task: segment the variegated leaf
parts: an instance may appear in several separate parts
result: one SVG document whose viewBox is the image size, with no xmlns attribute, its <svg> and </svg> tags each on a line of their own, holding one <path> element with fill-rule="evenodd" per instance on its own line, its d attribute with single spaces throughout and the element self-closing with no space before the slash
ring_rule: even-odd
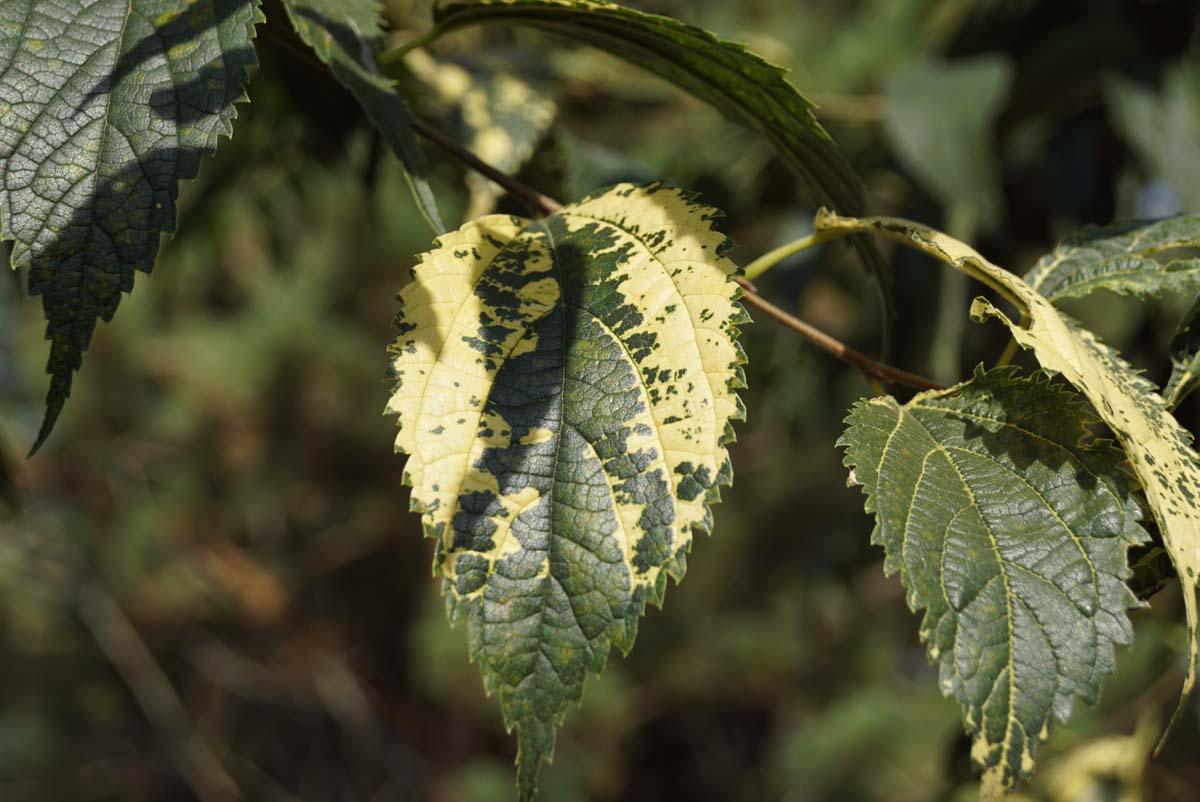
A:
<svg viewBox="0 0 1200 802">
<path fill-rule="evenodd" d="M 482 70 L 448 60 L 437 60 L 421 49 L 406 54 L 405 64 L 428 92 L 434 110 L 446 123 L 446 129 L 483 161 L 503 172 L 515 174 L 533 153 L 538 142 L 551 126 L 557 112 L 557 105 L 551 98 L 511 71 Z M 471 198 L 462 218 L 469 220 L 491 212 L 503 191 L 498 185 L 474 171 L 466 173 L 465 179 Z"/>
<path fill-rule="evenodd" d="M 532 798 L 539 764 L 553 754 L 554 733 L 570 703 L 580 698 L 586 673 L 603 669 L 611 646 L 629 651 L 645 604 L 662 602 L 667 576 L 682 577 L 693 534 L 711 528 L 710 504 L 732 477 L 725 446 L 734 437 L 730 421 L 744 416 L 735 390 L 744 383 L 736 327 L 747 319 L 737 302 L 726 238 L 713 228 L 714 211 L 669 188 L 621 185 L 536 222 L 502 215 L 483 217 L 441 238 L 437 249 L 423 256 L 402 296 L 392 366 L 398 382 L 389 408 L 400 417 L 397 449 L 410 455 L 405 475 L 427 534 L 437 540 L 435 572 L 441 576 L 452 621 L 467 620 L 471 658 L 480 663 L 488 692 L 498 692 L 506 724 L 519 735 L 518 784 L 521 800 Z"/>
<path fill-rule="evenodd" d="M 860 233 L 872 231 L 917 248 L 984 283 L 1021 310 L 1029 325 L 1018 325 L 984 298 L 977 298 L 971 312 L 976 319 L 996 318 L 1006 324 L 1019 345 L 1032 351 L 1044 369 L 1062 375 L 1089 400 L 1104 423 L 1116 434 L 1141 482 L 1155 520 L 1181 580 L 1190 635 L 1188 667 L 1183 689 L 1184 700 L 1192 693 L 1196 679 L 1198 617 L 1196 587 L 1200 574 L 1200 466 L 1191 435 L 1174 419 L 1156 388 L 1095 336 L 1059 312 L 1052 303 L 1022 279 L 986 260 L 970 247 L 942 233 L 911 222 L 889 218 L 848 219 L 824 211 L 817 216 L 816 230 Z"/>
<path fill-rule="evenodd" d="M 813 112 L 814 106 L 787 79 L 784 71 L 738 43 L 723 40 L 703 29 L 668 16 L 649 13 L 601 0 L 442 0 L 435 5 L 435 35 L 477 24 L 499 22 L 528 25 L 565 38 L 570 42 L 589 44 L 656 74 L 766 138 L 812 200 L 847 214 L 859 214 L 865 207 L 862 183 Z M 868 239 L 861 238 L 854 242 L 866 268 L 876 280 L 888 328 L 895 314 L 888 268 Z"/>
<path fill-rule="evenodd" d="M 1025 277 L 1030 286 L 1053 302 L 1070 297 L 1083 297 L 1098 289 L 1141 297 L 1161 295 L 1168 292 L 1194 292 L 1200 289 L 1200 260 L 1193 253 L 1181 258 L 1180 250 L 1200 248 L 1200 216 L 1190 215 L 1153 222 L 1137 222 L 1086 228 L 1060 243 L 1053 252 L 1041 258 Z"/>
<path fill-rule="evenodd" d="M 939 664 L 942 691 L 957 698 L 974 741 L 971 755 L 985 770 L 984 788 L 1011 787 L 1018 777 L 1031 771 L 1036 746 L 1047 738 L 1052 718 L 1066 720 L 1075 696 L 1094 704 L 1103 676 L 1114 670 L 1113 643 L 1129 643 L 1133 632 L 1124 610 L 1137 602 L 1125 585 L 1127 547 L 1147 539 L 1138 522 L 1142 512 L 1132 495 L 1133 479 L 1121 466 L 1125 454 L 1110 442 L 1087 442 L 1084 437 L 1094 414 L 1076 394 L 1041 377 L 1021 378 L 1011 368 L 983 373 L 952 389 L 921 394 L 902 406 L 889 396 L 860 402 L 853 408 L 840 444 L 868 497 L 867 510 L 877 515 L 873 541 L 886 549 L 885 570 L 899 571 L 911 608 L 927 610 L 921 629 L 931 659 Z"/>
</svg>

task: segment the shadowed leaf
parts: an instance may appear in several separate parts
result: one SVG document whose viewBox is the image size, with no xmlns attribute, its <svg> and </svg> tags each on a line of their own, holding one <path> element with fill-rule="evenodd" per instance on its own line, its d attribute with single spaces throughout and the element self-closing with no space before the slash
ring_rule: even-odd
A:
<svg viewBox="0 0 1200 802">
<path fill-rule="evenodd" d="M 0 229 L 0 237 L 13 240 L 12 266 L 29 268 L 29 293 L 42 296 L 48 324 L 50 386 L 45 417 L 33 450 L 45 442 L 70 393 L 72 380 L 90 343 L 97 320 L 111 321 L 123 293 L 132 291 L 135 271 L 151 271 L 163 233 L 174 233 L 179 181 L 196 176 L 201 157 L 214 152 L 219 136 L 231 134 L 235 103 L 245 99 L 243 84 L 255 58 L 252 42 L 255 22 L 261 21 L 257 0 L 214 0 L 202 4 L 178 0 L 66 0 L 49 4 L 40 0 L 7 0 L 0 5 Z"/>
<path fill-rule="evenodd" d="M 814 115 L 813 106 L 785 77 L 785 73 L 742 45 L 720 39 L 705 30 L 670 17 L 651 14 L 598 0 L 451 0 L 435 6 L 436 31 L 445 32 L 479 23 L 506 22 L 529 25 L 601 49 L 662 77 L 722 112 L 727 118 L 755 130 L 773 145 L 782 160 L 792 171 L 811 200 L 850 215 L 864 209 L 863 190 L 860 180 Z M 855 241 L 867 269 L 879 284 L 882 304 L 889 326 L 894 313 L 887 267 L 869 241 Z"/>
<path fill-rule="evenodd" d="M 440 218 L 433 193 L 425 177 L 423 159 L 412 128 L 411 116 L 401 97 L 395 90 L 392 81 L 379 73 L 375 63 L 376 50 L 383 34 L 377 3 L 372 0 L 283 0 L 284 7 L 298 35 L 331 70 L 334 76 L 355 98 L 403 165 L 406 179 L 419 210 L 436 232 L 445 232 L 445 227 Z"/>
<path fill-rule="evenodd" d="M 846 219 L 824 212 L 818 215 L 815 229 L 854 232 L 873 231 L 919 249 L 991 287 L 1020 310 L 1028 325 L 1015 323 L 986 299 L 977 297 L 971 313 L 976 320 L 996 318 L 1006 325 L 1019 345 L 1031 351 L 1045 370 L 1062 375 L 1088 399 L 1103 422 L 1111 429 L 1126 452 L 1144 491 L 1155 521 L 1181 581 L 1190 636 L 1188 666 L 1181 697 L 1187 700 L 1195 686 L 1198 643 L 1198 619 L 1196 587 L 1200 572 L 1200 464 L 1192 444 L 1192 435 L 1174 419 L 1156 388 L 1090 332 L 1069 319 L 1024 280 L 990 262 L 964 243 L 921 225 L 891 218 Z"/>
<path fill-rule="evenodd" d="M 730 421 L 744 416 L 736 390 L 744 384 L 736 326 L 748 319 L 735 301 L 734 266 L 722 256 L 729 242 L 711 226 L 715 212 L 668 188 L 621 185 L 537 222 L 499 215 L 480 218 L 441 238 L 438 249 L 424 255 L 402 297 L 392 368 L 399 381 L 389 408 L 400 417 L 397 450 L 410 454 L 405 475 L 427 534 L 437 540 L 436 563 L 453 621 L 467 620 L 471 658 L 480 664 L 487 690 L 498 693 L 507 726 L 519 734 L 518 785 L 521 800 L 533 798 L 539 765 L 553 755 L 554 735 L 570 703 L 580 698 L 586 673 L 603 670 L 611 645 L 629 652 L 644 605 L 662 601 L 668 575 L 681 579 L 694 533 L 711 529 L 709 505 L 732 476 L 725 445 L 734 438 Z"/>
</svg>

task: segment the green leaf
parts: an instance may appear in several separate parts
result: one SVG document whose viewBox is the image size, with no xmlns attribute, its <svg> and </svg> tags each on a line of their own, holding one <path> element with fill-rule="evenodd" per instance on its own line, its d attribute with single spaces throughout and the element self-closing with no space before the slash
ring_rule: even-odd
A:
<svg viewBox="0 0 1200 802">
<path fill-rule="evenodd" d="M 1127 548 L 1147 538 L 1138 521 L 1142 512 L 1131 496 L 1132 478 L 1119 467 L 1125 455 L 1109 442 L 1083 442 L 1092 413 L 1077 395 L 1043 378 L 1022 378 L 1003 368 L 948 390 L 920 394 L 903 407 L 889 396 L 860 402 L 853 408 L 840 444 L 846 449 L 846 462 L 868 495 L 867 510 L 877 514 L 873 542 L 886 548 L 885 571 L 899 571 L 911 608 L 927 610 L 920 632 L 932 660 L 938 663 L 942 690 L 958 699 L 973 740 L 972 757 L 984 770 L 984 789 L 1010 788 L 1032 770 L 1035 747 L 1048 737 L 1051 718 L 1066 720 L 1075 696 L 1094 704 L 1102 677 L 1114 671 L 1113 643 L 1130 643 L 1133 631 L 1124 610 L 1137 602 L 1124 583 Z"/>
<path fill-rule="evenodd" d="M 1146 498 L 1181 580 L 1190 635 L 1188 666 L 1182 695 L 1185 701 L 1195 687 L 1198 650 L 1198 619 L 1196 585 L 1200 577 L 1200 463 L 1192 446 L 1192 436 L 1174 419 L 1156 388 L 1090 332 L 1074 323 L 1021 278 L 991 263 L 968 246 L 944 234 L 911 222 L 889 218 L 846 219 L 824 212 L 817 216 L 816 230 L 849 233 L 872 231 L 919 249 L 989 286 L 1021 311 L 1023 324 L 1017 324 L 985 299 L 977 297 L 971 313 L 978 320 L 994 317 L 1006 325 L 1019 345 L 1032 351 L 1044 370 L 1062 375 L 1089 400 L 1104 423 L 1116 434 L 1145 490 Z"/>
<path fill-rule="evenodd" d="M 716 108 L 731 120 L 750 127 L 771 143 L 812 200 L 848 214 L 860 214 L 864 206 L 862 184 L 827 132 L 814 117 L 813 106 L 786 78 L 784 71 L 736 43 L 721 40 L 708 31 L 669 17 L 641 12 L 612 3 L 584 0 L 452 0 L 436 5 L 434 35 L 485 22 L 508 22 L 529 25 L 601 49 L 654 73 Z M 889 323 L 894 314 L 887 268 L 875 249 L 866 241 L 857 241 L 856 246 L 868 270 L 880 286 L 881 302 Z"/>
<path fill-rule="evenodd" d="M 887 80 L 885 88 L 888 110 L 885 128 L 902 162 L 925 184 L 945 207 L 968 209 L 972 220 L 983 230 L 994 231 L 1001 224 L 1002 206 L 999 175 L 992 140 L 992 129 L 1012 82 L 1013 70 L 1010 60 L 999 56 L 982 56 L 952 61 L 920 63 L 893 73 Z"/>
<path fill-rule="evenodd" d="M 235 103 L 243 99 L 247 69 L 254 64 L 254 24 L 262 19 L 256 0 L 215 0 L 201 4 L 180 0 L 4 0 L 0 10 L 0 237 L 13 240 L 12 266 L 29 268 L 30 295 L 41 295 L 48 324 L 50 386 L 45 417 L 33 451 L 44 443 L 65 403 L 98 320 L 111 321 L 123 293 L 132 290 L 136 270 L 151 271 L 164 233 L 174 233 L 179 181 L 196 176 L 201 157 L 214 152 L 220 135 L 230 135 Z"/>
<path fill-rule="evenodd" d="M 1164 394 L 1169 405 L 1173 408 L 1200 385 L 1200 298 L 1198 298 L 1179 327 L 1170 344 L 1173 370 Z"/>
<path fill-rule="evenodd" d="M 1200 66 L 1182 63 L 1167 74 L 1161 94 L 1124 78 L 1113 78 L 1105 86 L 1106 101 L 1113 126 L 1131 145 L 1136 155 L 1149 172 L 1165 180 L 1177 195 L 1185 212 L 1200 212 Z"/>
<path fill-rule="evenodd" d="M 570 703 L 580 698 L 586 673 L 602 671 L 612 644 L 628 653 L 646 602 L 661 603 L 668 575 L 681 578 L 694 533 L 711 529 L 710 504 L 732 477 L 725 446 L 734 438 L 730 421 L 744 416 L 735 390 L 744 384 L 736 326 L 748 320 L 738 304 L 733 264 L 722 256 L 730 242 L 711 226 L 717 213 L 673 189 L 621 185 L 538 221 L 495 215 L 478 219 L 441 238 L 438 249 L 425 254 L 404 291 L 392 366 L 399 380 L 389 408 L 399 416 L 398 450 L 410 454 L 405 475 L 427 534 L 437 540 L 435 573 L 441 575 L 452 621 L 467 620 L 471 658 L 480 664 L 488 692 L 498 692 L 507 727 L 519 734 L 518 787 L 522 801 L 533 797 L 539 764 L 553 754 L 554 733 Z"/>
<path fill-rule="evenodd" d="M 1147 600 L 1166 587 L 1170 580 L 1177 577 L 1169 554 L 1163 546 L 1160 538 L 1155 541 L 1139 546 L 1131 550 L 1129 554 L 1130 578 L 1126 581 L 1129 588 L 1139 600 Z"/>
<path fill-rule="evenodd" d="M 1168 292 L 1194 292 L 1200 289 L 1200 258 L 1173 258 L 1175 250 L 1200 248 L 1200 216 L 1183 216 L 1155 222 L 1132 222 L 1103 227 L 1088 227 L 1060 243 L 1053 252 L 1041 258 L 1024 278 L 1033 288 L 1052 301 L 1070 297 L 1080 298 L 1100 289 L 1139 297 L 1158 296 Z"/>
<path fill-rule="evenodd" d="M 353 95 L 404 167 L 406 179 L 419 210 L 435 231 L 441 233 L 445 231 L 433 193 L 425 177 L 423 158 L 412 127 L 412 117 L 390 79 L 380 74 L 374 59 L 383 36 L 378 4 L 373 0 L 283 0 L 283 5 L 298 35 L 330 69 L 335 78 Z"/>
<path fill-rule="evenodd" d="M 513 174 L 530 158 L 538 142 L 551 126 L 557 112 L 555 102 L 510 70 L 485 70 L 447 60 L 435 59 L 423 51 L 417 50 L 406 54 L 405 64 L 426 90 L 435 115 L 444 121 L 444 128 L 482 160 L 503 172 Z M 471 197 L 463 216 L 467 221 L 491 212 L 504 189 L 477 173 L 468 171 L 465 178 Z"/>
</svg>

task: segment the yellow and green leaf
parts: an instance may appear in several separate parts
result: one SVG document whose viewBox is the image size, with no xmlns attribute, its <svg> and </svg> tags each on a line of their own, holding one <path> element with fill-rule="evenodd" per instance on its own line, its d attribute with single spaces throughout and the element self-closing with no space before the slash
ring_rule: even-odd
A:
<svg viewBox="0 0 1200 802">
<path fill-rule="evenodd" d="M 949 390 L 922 393 L 903 406 L 890 396 L 861 401 L 852 410 L 840 443 L 878 521 L 871 540 L 886 549 L 885 571 L 900 573 L 911 608 L 927 610 L 920 633 L 939 669 L 942 690 L 961 704 L 967 728 L 974 737 L 972 757 L 985 770 L 983 787 L 993 794 L 1032 770 L 1035 748 L 1048 737 L 1052 719 L 1066 720 L 1075 697 L 1095 703 L 1102 678 L 1114 670 L 1113 643 L 1130 643 L 1133 631 L 1124 610 L 1138 602 L 1125 585 L 1127 548 L 1146 539 L 1132 477 L 1121 467 L 1125 454 L 1110 442 L 1084 439 L 1094 414 L 1076 393 L 1043 377 L 1021 378 L 1012 368 L 983 373 Z"/>
<path fill-rule="evenodd" d="M 391 364 L 398 383 L 388 408 L 399 417 L 398 450 L 410 455 L 404 476 L 427 535 L 436 540 L 435 573 L 441 575 L 451 620 L 467 622 L 471 658 L 480 664 L 487 691 L 498 693 L 506 724 L 519 735 L 518 784 L 521 799 L 532 799 L 540 763 L 552 757 L 555 731 L 570 704 L 580 698 L 586 673 L 603 670 L 611 645 L 627 653 L 646 603 L 661 603 L 668 575 L 680 579 L 693 536 L 711 528 L 710 504 L 732 477 L 725 446 L 733 439 L 732 422 L 745 414 L 735 391 L 744 383 L 737 327 L 748 319 L 736 301 L 735 266 L 723 256 L 730 243 L 711 224 L 717 213 L 672 188 L 621 185 L 538 221 L 495 215 L 478 219 L 443 237 L 414 270 L 414 281 L 403 289 Z"/>
<path fill-rule="evenodd" d="M 846 214 L 861 214 L 865 207 L 862 183 L 813 112 L 815 106 L 788 81 L 784 71 L 740 44 L 723 40 L 703 29 L 668 16 L 649 13 L 601 0 L 443 0 L 434 7 L 435 28 L 422 41 L 472 25 L 495 22 L 526 25 L 605 51 L 657 75 L 718 110 L 730 120 L 746 126 L 765 138 L 792 172 L 809 198 Z M 881 302 L 889 325 L 894 311 L 887 268 L 872 245 L 863 238 L 854 242 L 866 267 L 879 285 Z"/>
<path fill-rule="evenodd" d="M 971 312 L 977 320 L 996 318 L 1006 325 L 1021 346 L 1032 351 L 1043 369 L 1063 376 L 1085 396 L 1122 445 L 1142 486 L 1152 513 L 1182 583 L 1190 637 L 1188 666 L 1183 688 L 1184 700 L 1192 693 L 1196 680 L 1198 614 L 1196 586 L 1200 573 L 1200 466 L 1191 436 L 1174 418 L 1156 388 L 1095 336 L 1058 311 L 1051 302 L 1021 278 L 993 264 L 964 243 L 922 225 L 891 218 L 848 219 L 823 211 L 816 219 L 816 231 L 848 233 L 875 232 L 921 250 L 989 286 L 1020 310 L 1023 323 L 1016 323 L 984 298 L 977 298 Z"/>
<path fill-rule="evenodd" d="M 405 65 L 421 84 L 432 112 L 444 122 L 444 129 L 486 163 L 505 173 L 515 174 L 533 153 L 536 145 L 550 127 L 557 113 L 557 105 L 551 98 L 511 70 L 480 70 L 467 63 L 436 59 L 424 51 L 416 50 L 405 55 Z M 469 220 L 491 212 L 503 191 L 498 185 L 478 173 L 468 172 L 464 178 L 471 196 L 462 218 Z"/>
<path fill-rule="evenodd" d="M 1063 241 L 1049 254 L 1041 258 L 1024 278 L 1032 288 L 1055 302 L 1065 298 L 1080 298 L 1100 289 L 1141 297 L 1155 297 L 1170 292 L 1196 292 L 1200 287 L 1200 258 L 1195 257 L 1195 249 L 1200 248 L 1200 216 L 1190 215 L 1152 222 L 1121 223 L 1105 227 L 1088 227 Z"/>
</svg>

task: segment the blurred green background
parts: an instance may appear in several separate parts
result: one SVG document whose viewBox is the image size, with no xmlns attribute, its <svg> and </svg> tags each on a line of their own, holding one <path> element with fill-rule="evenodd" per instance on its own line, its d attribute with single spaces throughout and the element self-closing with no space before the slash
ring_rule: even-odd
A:
<svg viewBox="0 0 1200 802">
<path fill-rule="evenodd" d="M 412 205 L 398 167 L 338 85 L 294 55 L 285 18 L 269 3 L 258 68 L 231 140 L 182 192 L 180 231 L 110 324 L 100 327 L 57 432 L 37 458 L 23 459 L 41 416 L 46 348 L 39 302 L 23 298 L 21 274 L 0 275 L 0 793 L 4 801 L 246 799 L 285 802 L 482 802 L 511 799 L 514 745 L 466 656 L 465 632 L 448 628 L 416 516 L 409 514 L 386 403 L 385 354 L 398 292 L 431 235 Z M 848 489 L 835 442 L 848 404 L 869 391 L 858 375 L 768 321 L 746 328 L 749 416 L 733 454 L 737 482 L 717 510 L 715 535 L 695 545 L 686 581 L 644 619 L 636 650 L 593 681 L 560 735 L 556 762 L 544 772 L 543 800 L 945 801 L 974 798 L 958 707 L 941 696 L 898 581 L 884 576 L 858 489 Z M 1059 237 L 1085 224 L 1200 210 L 1200 72 L 1194 2 L 891 0 L 650 1 L 634 4 L 702 25 L 787 67 L 867 183 L 872 211 L 913 217 L 974 240 L 991 259 L 1021 273 Z M 433 49 L 437 57 L 523 80 L 558 110 L 521 177 L 564 200 L 620 180 L 665 179 L 724 209 L 739 263 L 807 232 L 813 212 L 765 144 L 674 89 L 609 58 L 528 32 L 496 28 L 453 35 Z M 1137 635 L 1099 704 L 1056 730 L 1026 797 L 1054 802 L 1200 799 L 1199 720 L 1191 709 L 1158 759 L 1146 759 L 1177 699 L 1185 637 L 1175 584 L 1133 614 Z M 1004 349 L 1000 329 L 967 322 L 968 289 L 915 255 L 884 249 L 894 263 L 900 308 L 893 362 L 952 381 Z M 853 345 L 874 353 L 881 335 L 874 293 L 849 251 L 836 243 L 791 259 L 759 282 L 762 293 Z M 1164 347 L 1190 298 L 1150 304 L 1097 296 L 1072 310 L 1161 383 L 1170 371 Z M 453 226 L 474 200 L 453 162 L 426 148 L 444 216 Z M 461 121 L 416 70 L 405 86 L 416 106 L 454 130 Z M 393 0 L 387 9 L 399 40 L 427 26 L 428 3 Z M 1179 415 L 1195 431 L 1200 413 L 1193 399 Z"/>
</svg>

